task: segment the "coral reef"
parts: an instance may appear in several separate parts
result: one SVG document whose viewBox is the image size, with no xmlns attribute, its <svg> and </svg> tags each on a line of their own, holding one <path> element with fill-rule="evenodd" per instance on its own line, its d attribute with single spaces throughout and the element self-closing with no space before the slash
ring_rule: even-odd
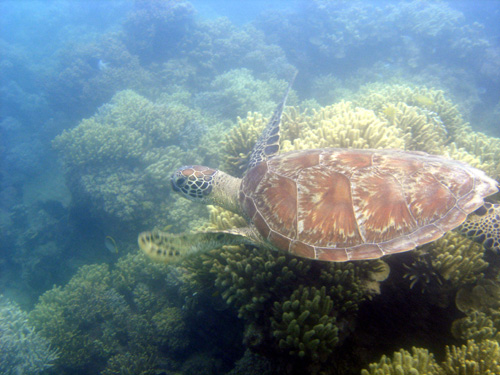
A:
<svg viewBox="0 0 500 375">
<path fill-rule="evenodd" d="M 403 349 L 393 354 L 392 359 L 384 355 L 381 359 L 379 363 L 374 363 L 369 365 L 369 370 L 364 369 L 361 371 L 361 375 L 415 375 L 419 374 L 426 375 L 444 375 L 444 373 L 437 363 L 432 353 L 425 349 L 412 347 L 412 353 L 411 353 Z"/>
<path fill-rule="evenodd" d="M 382 118 L 395 125 L 404 132 L 406 149 L 426 151 L 431 153 L 447 155 L 451 158 L 463 161 L 483 170 L 494 178 L 498 178 L 500 161 L 498 154 L 491 151 L 500 147 L 500 139 L 486 136 L 482 133 L 473 131 L 471 127 L 463 118 L 457 107 L 446 96 L 444 91 L 422 86 L 411 86 L 399 84 L 388 85 L 380 84 L 367 84 L 358 91 L 354 98 L 354 103 L 364 108 L 372 109 Z"/>
<path fill-rule="evenodd" d="M 293 123 L 294 118 L 288 118 L 293 122 L 282 121 L 284 127 L 301 129 L 301 136 L 288 142 L 283 141 L 283 151 L 330 147 L 353 148 L 404 148 L 404 143 L 401 132 L 395 127 L 378 118 L 374 112 L 359 107 L 353 108 L 351 102 L 342 102 L 322 108 L 318 111 L 313 111 L 312 115 L 304 117 L 298 116 L 302 121 L 300 126 Z"/>
<path fill-rule="evenodd" d="M 0 295 L 0 373 L 7 375 L 12 375 L 21 374 L 32 375 L 39 374 L 51 367 L 58 357 L 58 351 L 50 347 L 49 341 L 40 335 L 28 322 L 28 314 L 23 311 L 14 303 L 10 301 L 4 296 Z"/>
<path fill-rule="evenodd" d="M 454 375 L 466 374 L 477 375 L 492 375 L 500 373 L 500 346 L 497 341 L 487 340 L 476 342 L 469 340 L 466 345 L 460 347 L 452 346 L 446 348 L 446 358 L 442 365 L 443 369 L 445 370 L 445 374 Z"/>
<path fill-rule="evenodd" d="M 454 321 L 451 330 L 452 334 L 459 339 L 481 341 L 487 339 L 498 339 L 500 336 L 498 333 L 500 329 L 500 305 L 499 301 L 500 293 L 500 286 L 497 280 L 484 279 L 477 283 L 463 287 L 456 292 L 455 302 L 458 309 L 466 314 L 466 317 Z"/>
<path fill-rule="evenodd" d="M 189 344 L 184 321 L 180 308 L 170 305 L 166 298 L 152 288 L 152 281 L 144 277 L 139 281 L 140 275 L 134 275 L 134 284 L 127 283 L 128 293 L 123 287 L 124 281 L 128 281 L 123 274 L 124 266 L 134 261 L 124 261 L 118 269 L 111 273 L 106 265 L 83 266 L 64 288 L 57 287 L 45 293 L 30 314 L 30 320 L 43 336 L 48 338 L 61 351 L 57 364 L 59 369 L 65 369 L 69 372 L 79 369 L 87 371 L 95 371 L 106 366 L 107 360 L 111 361 L 108 365 L 115 368 L 117 362 L 127 364 L 120 356 L 125 353 L 143 363 L 145 357 L 158 356 L 160 348 L 164 348 L 173 353 L 181 353 Z M 122 284 L 112 280 L 122 280 Z M 154 366 L 154 360 L 149 364 Z"/>
<path fill-rule="evenodd" d="M 267 123 L 267 119 L 263 117 L 260 113 L 248 113 L 245 119 L 238 117 L 237 121 L 237 125 L 232 128 L 226 135 L 221 148 L 222 162 L 221 169 L 234 176 L 242 176 L 248 164 L 253 146 Z"/>
<path fill-rule="evenodd" d="M 398 374 L 405 375 L 421 374 L 438 375 L 459 375 L 463 374 L 472 375 L 492 375 L 497 374 L 500 370 L 500 347 L 497 341 L 485 340 L 477 343 L 470 339 L 466 344 L 460 347 L 454 346 L 446 346 L 446 359 L 439 365 L 434 358 L 433 354 L 429 353 L 426 349 L 416 348 L 412 348 L 413 355 L 403 349 L 394 353 L 392 361 L 384 355 L 379 363 L 371 364 L 369 370 L 362 370 L 361 375 L 394 375 Z"/>
<path fill-rule="evenodd" d="M 297 279 L 305 276 L 309 269 L 310 265 L 308 261 L 299 259 L 283 254 L 277 254 L 256 248 L 250 250 L 242 248 L 236 252 L 234 248 L 220 251 L 214 259 L 210 271 L 216 275 L 215 286 L 222 290 L 222 297 L 230 304 L 237 308 L 239 317 L 251 320 L 260 318 L 272 304 L 274 295 L 283 294 L 287 291 L 291 292 Z"/>
<path fill-rule="evenodd" d="M 176 51 L 179 50 L 186 41 L 188 31 L 192 26 L 194 22 L 194 8 L 189 2 L 182 0 L 169 0 L 163 1 L 141 0 L 137 0 L 133 11 L 129 13 L 124 24 L 124 40 L 129 50 L 132 53 L 141 57 L 142 62 L 146 64 L 157 61 L 163 61 L 175 55 Z"/>
<path fill-rule="evenodd" d="M 170 173 L 181 164 L 187 162 L 202 163 L 202 157 L 196 155 L 194 149 L 190 158 L 184 150 L 179 148 L 183 138 L 192 135 L 186 133 L 191 125 L 204 122 L 199 113 L 177 102 L 152 102 L 130 90 L 126 90 L 118 93 L 92 117 L 84 120 L 74 129 L 64 132 L 53 141 L 54 146 L 63 159 L 70 190 L 79 205 L 88 206 L 95 217 L 137 226 L 139 219 L 145 225 L 166 225 L 171 222 L 177 231 L 186 227 L 189 221 L 203 216 L 203 208 L 197 207 L 191 209 L 193 215 L 177 215 L 177 208 L 185 207 L 185 203 L 178 203 L 170 199 L 169 182 Z M 193 142 L 193 149 L 197 145 Z"/>
<path fill-rule="evenodd" d="M 274 336 L 279 342 L 279 347 L 291 355 L 295 355 L 301 358 L 308 357 L 313 361 L 325 361 L 339 340 L 336 318 L 332 314 L 334 301 L 326 294 L 326 289 L 323 285 L 319 291 L 314 287 L 310 288 L 301 286 L 293 292 L 289 299 L 281 303 L 274 302 L 274 315 L 271 319 L 271 327 Z"/>
<path fill-rule="evenodd" d="M 72 44 L 60 51 L 61 59 L 57 68 L 47 76 L 45 84 L 50 104 L 56 111 L 62 111 L 66 116 L 74 121 L 84 116 L 89 116 L 103 103 L 109 101 L 116 92 L 126 89 L 134 89 L 144 92 L 154 87 L 154 81 L 152 73 L 140 66 L 138 57 L 130 53 L 117 34 L 110 33 L 80 44 Z"/>
<path fill-rule="evenodd" d="M 202 92 L 196 96 L 197 105 L 209 112 L 232 120 L 241 114 L 257 110 L 263 113 L 272 113 L 276 105 L 275 101 L 280 100 L 282 94 L 285 90 L 287 86 L 286 82 L 272 78 L 265 81 L 256 79 L 248 69 L 234 69 L 215 77 L 211 83 L 210 90 Z"/>
<path fill-rule="evenodd" d="M 448 232 L 441 238 L 429 244 L 420 247 L 414 251 L 414 259 L 412 264 L 407 267 L 406 276 L 410 281 L 410 288 L 419 283 L 420 288 L 440 289 L 441 293 L 445 290 L 456 290 L 461 287 L 468 284 L 477 282 L 484 277 L 483 273 L 489 264 L 483 259 L 484 249 L 482 246 L 456 232 Z"/>
</svg>

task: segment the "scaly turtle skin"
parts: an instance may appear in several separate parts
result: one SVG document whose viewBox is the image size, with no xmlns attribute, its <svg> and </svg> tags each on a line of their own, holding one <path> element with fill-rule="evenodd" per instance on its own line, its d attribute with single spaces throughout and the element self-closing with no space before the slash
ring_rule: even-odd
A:
<svg viewBox="0 0 500 375">
<path fill-rule="evenodd" d="M 187 166 L 176 171 L 172 177 L 172 188 L 188 199 L 221 206 L 246 218 L 250 226 L 227 231 L 174 235 L 156 231 L 141 233 L 138 238 L 141 249 L 151 258 L 166 262 L 182 258 L 190 254 L 209 250 L 225 244 L 252 243 L 266 248 L 284 251 L 306 258 L 329 261 L 344 261 L 376 258 L 413 249 L 417 246 L 436 240 L 446 232 L 460 226 L 472 212 L 477 211 L 461 228 L 462 232 L 491 248 L 499 248 L 500 207 L 489 203 L 484 206 L 484 198 L 497 192 L 497 183 L 479 170 L 460 162 L 424 153 L 393 150 L 322 149 L 290 152 L 279 156 L 279 123 L 288 91 L 253 150 L 249 167 L 243 179 L 234 178 L 218 170 L 201 166 Z"/>
</svg>

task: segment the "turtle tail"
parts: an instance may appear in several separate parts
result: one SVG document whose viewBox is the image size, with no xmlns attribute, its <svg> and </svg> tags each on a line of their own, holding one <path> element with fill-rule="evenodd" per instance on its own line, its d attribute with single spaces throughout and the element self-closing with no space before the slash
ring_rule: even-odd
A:
<svg viewBox="0 0 500 375">
<path fill-rule="evenodd" d="M 462 233 L 476 242 L 480 243 L 487 249 L 498 251 L 500 251 L 500 204 L 496 204 L 485 202 L 484 205 L 469 215 L 467 219 L 459 228 Z"/>
</svg>

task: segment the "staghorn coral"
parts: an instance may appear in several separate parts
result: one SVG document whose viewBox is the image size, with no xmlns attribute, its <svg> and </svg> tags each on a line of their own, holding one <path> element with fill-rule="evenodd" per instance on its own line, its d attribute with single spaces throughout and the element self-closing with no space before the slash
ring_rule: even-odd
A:
<svg viewBox="0 0 500 375">
<path fill-rule="evenodd" d="M 500 347 L 498 341 L 486 340 L 478 342 L 469 339 L 466 344 L 460 347 L 452 346 L 446 346 L 446 358 L 442 365 L 446 375 L 492 375 L 500 373 Z"/>
<path fill-rule="evenodd" d="M 371 363 L 368 370 L 364 369 L 361 371 L 361 375 L 446 375 L 434 358 L 433 354 L 426 349 L 413 347 L 411 353 L 403 349 L 398 351 L 393 354 L 392 359 L 384 355 L 381 359 L 379 363 Z"/>
<path fill-rule="evenodd" d="M 274 303 L 274 312 L 270 322 L 274 337 L 279 341 L 279 346 L 282 350 L 286 350 L 290 355 L 302 358 L 306 357 L 315 361 L 325 361 L 339 340 L 336 319 L 333 315 L 333 301 L 326 293 L 326 289 L 323 285 L 319 290 L 314 287 L 305 287 L 301 286 L 295 290 L 287 300 Z"/>
<path fill-rule="evenodd" d="M 51 367 L 58 357 L 58 351 L 50 347 L 50 342 L 39 334 L 28 322 L 28 314 L 21 310 L 18 305 L 10 301 L 4 296 L 0 295 L 0 373 L 7 375 L 12 375 L 21 374 L 32 375 L 39 374 Z"/>
</svg>

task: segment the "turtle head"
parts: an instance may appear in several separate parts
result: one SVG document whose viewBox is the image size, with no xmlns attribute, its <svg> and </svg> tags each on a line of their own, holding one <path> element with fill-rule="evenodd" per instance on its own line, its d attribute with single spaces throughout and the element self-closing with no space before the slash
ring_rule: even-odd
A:
<svg viewBox="0 0 500 375">
<path fill-rule="evenodd" d="M 205 203 L 210 203 L 210 199 L 209 196 L 213 189 L 214 179 L 218 172 L 218 170 L 203 166 L 193 165 L 195 166 L 185 166 L 177 170 L 171 177 L 171 181 L 173 190 L 179 193 L 186 198 L 190 200 Z"/>
<path fill-rule="evenodd" d="M 192 166 L 186 166 L 179 169 L 171 176 L 171 181 L 173 190 L 179 193 L 184 197 L 193 201 L 220 206 L 235 213 L 242 215 L 238 197 L 241 183 L 241 179 L 236 178 L 216 169 L 197 165 Z"/>
</svg>

